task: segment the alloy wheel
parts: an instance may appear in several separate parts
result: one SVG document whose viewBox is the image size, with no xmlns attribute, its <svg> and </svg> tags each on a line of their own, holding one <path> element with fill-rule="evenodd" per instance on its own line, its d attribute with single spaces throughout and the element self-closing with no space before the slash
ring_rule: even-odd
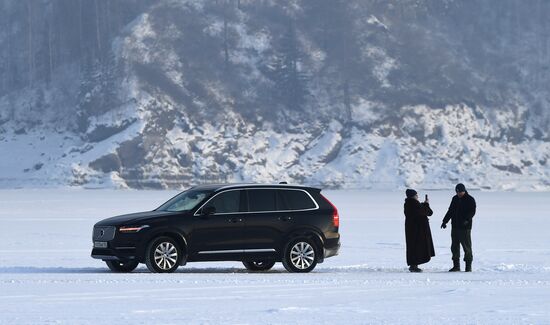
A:
<svg viewBox="0 0 550 325">
<path fill-rule="evenodd" d="M 308 268 L 313 264 L 315 257 L 315 252 L 313 247 L 309 243 L 305 242 L 298 242 L 290 249 L 290 259 L 292 264 L 297 268 L 301 270 L 304 270 Z"/>
<path fill-rule="evenodd" d="M 254 266 L 260 268 L 264 267 L 267 263 L 264 261 L 254 261 L 252 262 L 251 262 Z"/>
<path fill-rule="evenodd" d="M 173 243 L 167 242 L 162 242 L 155 247 L 154 255 L 154 259 L 155 263 L 160 269 L 165 270 L 169 270 L 177 263 L 178 257 L 177 249 Z"/>
</svg>

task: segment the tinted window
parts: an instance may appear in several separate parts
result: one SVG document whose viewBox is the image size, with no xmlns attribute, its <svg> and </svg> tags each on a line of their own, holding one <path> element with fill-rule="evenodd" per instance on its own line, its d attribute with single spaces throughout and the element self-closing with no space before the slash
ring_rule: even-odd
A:
<svg viewBox="0 0 550 325">
<path fill-rule="evenodd" d="M 249 204 L 249 209 L 251 212 L 266 211 L 276 211 L 276 191 L 271 189 L 256 189 L 248 191 Z"/>
<path fill-rule="evenodd" d="M 278 190 L 278 206 L 279 210 L 298 210 L 315 208 L 316 206 L 308 194 L 303 191 L 299 190 Z"/>
<path fill-rule="evenodd" d="M 212 206 L 216 208 L 215 213 L 232 213 L 240 211 L 240 195 L 241 191 L 236 190 L 232 191 L 223 192 L 217 195 L 206 204 L 206 206 Z"/>
<path fill-rule="evenodd" d="M 197 190 L 188 190 L 179 194 L 168 201 L 156 210 L 165 211 L 178 212 L 182 211 L 191 210 L 211 193 L 211 191 Z"/>
</svg>

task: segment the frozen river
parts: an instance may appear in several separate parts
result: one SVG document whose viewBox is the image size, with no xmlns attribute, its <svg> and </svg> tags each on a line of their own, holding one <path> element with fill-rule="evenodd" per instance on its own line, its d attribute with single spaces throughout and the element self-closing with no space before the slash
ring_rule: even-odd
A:
<svg viewBox="0 0 550 325">
<path fill-rule="evenodd" d="M 339 256 L 328 259 L 310 274 L 288 274 L 279 263 L 269 273 L 248 273 L 240 263 L 190 263 L 173 274 L 149 274 L 143 264 L 132 274 L 111 274 L 103 262 L 90 258 L 92 225 L 101 219 L 119 214 L 153 209 L 176 193 L 171 191 L 53 190 L 0 190 L 0 324 L 98 324 L 102 323 L 223 324 L 303 324 L 434 323 L 550 324 L 550 193 L 510 193 L 472 192 L 478 204 L 472 235 L 474 254 L 474 273 L 447 273 L 451 266 L 450 229 L 442 230 L 439 225 L 451 199 L 452 191 L 428 192 L 434 212 L 431 223 L 436 255 L 420 274 L 409 273 L 405 264 L 403 193 L 362 191 L 322 191 L 339 209 L 342 246 Z"/>
</svg>

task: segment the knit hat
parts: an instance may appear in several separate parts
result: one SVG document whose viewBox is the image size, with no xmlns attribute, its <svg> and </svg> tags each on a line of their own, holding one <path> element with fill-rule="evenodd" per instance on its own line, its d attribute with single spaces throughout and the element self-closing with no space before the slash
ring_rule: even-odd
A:
<svg viewBox="0 0 550 325">
<path fill-rule="evenodd" d="M 413 189 L 407 189 L 406 192 L 406 197 L 409 198 L 413 198 L 416 194 L 417 196 L 417 191 L 416 191 Z"/>
<path fill-rule="evenodd" d="M 457 193 L 462 192 L 466 192 L 466 189 L 464 184 L 460 183 L 456 185 L 455 190 Z"/>
</svg>

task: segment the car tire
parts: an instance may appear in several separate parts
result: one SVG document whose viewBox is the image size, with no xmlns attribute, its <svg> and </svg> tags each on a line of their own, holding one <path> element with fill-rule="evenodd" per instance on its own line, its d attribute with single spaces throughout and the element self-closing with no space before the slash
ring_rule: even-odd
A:
<svg viewBox="0 0 550 325">
<path fill-rule="evenodd" d="M 145 263 L 150 272 L 157 273 L 169 273 L 173 272 L 178 268 L 183 256 L 183 252 L 179 245 L 172 237 L 163 236 L 155 239 L 150 242 L 146 250 Z"/>
<path fill-rule="evenodd" d="M 285 247 L 283 259 L 282 258 L 283 265 L 288 272 L 299 273 L 306 273 L 312 271 L 317 264 L 318 256 L 319 251 L 314 241 L 306 237 L 301 237 L 290 240 Z"/>
<path fill-rule="evenodd" d="M 273 261 L 243 261 L 243 264 L 246 268 L 247 269 L 251 271 L 267 271 L 271 269 L 275 264 L 275 262 Z"/>
<path fill-rule="evenodd" d="M 132 272 L 139 264 L 139 262 L 135 261 L 129 261 L 125 262 L 115 261 L 107 260 L 109 261 L 105 261 L 109 269 L 114 272 L 121 273 L 125 273 Z"/>
</svg>

